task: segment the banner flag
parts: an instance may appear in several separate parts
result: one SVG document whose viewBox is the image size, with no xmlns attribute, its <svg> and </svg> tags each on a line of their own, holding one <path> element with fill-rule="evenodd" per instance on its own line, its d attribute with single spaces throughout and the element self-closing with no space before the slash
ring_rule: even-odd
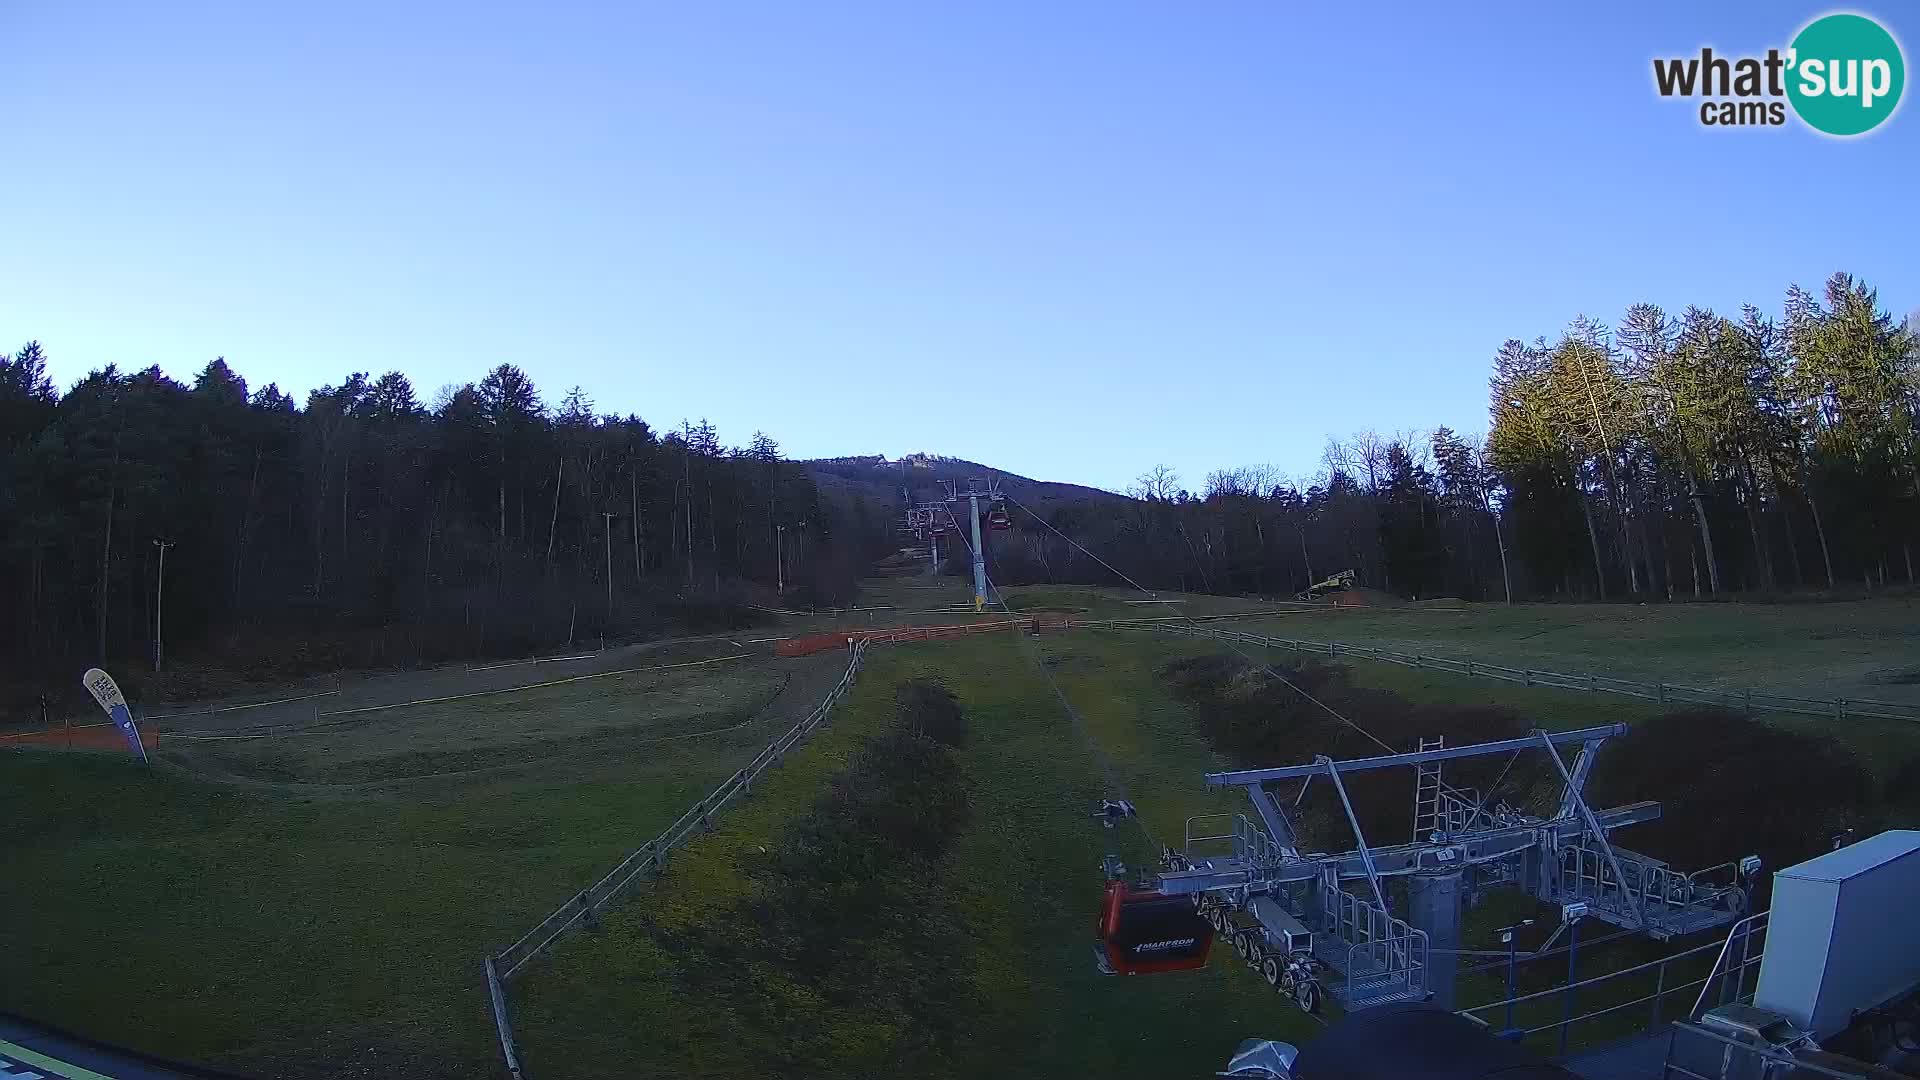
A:
<svg viewBox="0 0 1920 1080">
<path fill-rule="evenodd" d="M 144 764 L 147 760 L 147 756 L 124 696 L 112 678 L 101 669 L 91 668 L 83 676 L 83 684 L 96 701 L 126 737 L 134 753 Z"/>
</svg>

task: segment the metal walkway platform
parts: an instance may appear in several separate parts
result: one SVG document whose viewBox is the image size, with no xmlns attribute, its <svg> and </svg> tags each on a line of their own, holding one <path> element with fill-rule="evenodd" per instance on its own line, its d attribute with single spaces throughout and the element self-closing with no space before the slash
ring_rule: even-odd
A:
<svg viewBox="0 0 1920 1080">
<path fill-rule="evenodd" d="M 196 1080 L 221 1075 L 203 1070 L 181 1071 L 158 1065 L 140 1055 L 111 1048 L 49 1030 L 18 1018 L 0 1016 L 0 1080 Z"/>
</svg>

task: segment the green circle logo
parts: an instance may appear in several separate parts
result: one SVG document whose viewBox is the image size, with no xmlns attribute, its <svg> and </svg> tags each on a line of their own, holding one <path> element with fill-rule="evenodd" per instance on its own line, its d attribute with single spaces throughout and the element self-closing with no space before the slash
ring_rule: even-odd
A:
<svg viewBox="0 0 1920 1080">
<path fill-rule="evenodd" d="M 1863 134 L 1883 123 L 1897 108 L 1904 86 L 1904 59 L 1896 39 L 1877 22 L 1860 14 L 1838 13 L 1824 16 L 1807 25 L 1794 39 L 1788 53 L 1788 97 L 1796 113 L 1812 128 L 1829 135 L 1845 137 Z"/>
</svg>

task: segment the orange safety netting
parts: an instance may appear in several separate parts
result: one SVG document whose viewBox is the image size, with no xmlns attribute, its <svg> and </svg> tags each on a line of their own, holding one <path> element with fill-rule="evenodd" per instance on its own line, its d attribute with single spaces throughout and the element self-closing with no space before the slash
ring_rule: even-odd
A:
<svg viewBox="0 0 1920 1080">
<path fill-rule="evenodd" d="M 1009 620 L 955 625 L 836 631 L 789 638 L 775 644 L 774 651 L 778 656 L 802 656 L 845 647 L 852 641 L 891 642 L 908 642 L 947 638 L 1012 629 L 1029 630 L 1063 628 L 1072 624 L 1067 619 L 1054 617 L 1029 617 Z"/>
<path fill-rule="evenodd" d="M 122 733 L 111 724 L 93 724 L 13 733 L 0 733 L 0 747 L 29 746 L 45 746 L 59 748 L 119 750 L 128 748 L 128 742 Z M 148 750 L 157 747 L 160 735 L 156 730 L 149 729 L 140 731 L 141 742 Z"/>
</svg>

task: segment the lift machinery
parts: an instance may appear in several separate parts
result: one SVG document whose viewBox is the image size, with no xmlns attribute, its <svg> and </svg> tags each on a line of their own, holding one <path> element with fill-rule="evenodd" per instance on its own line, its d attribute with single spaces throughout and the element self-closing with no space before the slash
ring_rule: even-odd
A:
<svg viewBox="0 0 1920 1080">
<path fill-rule="evenodd" d="M 1318 1006 L 1321 972 L 1329 972 L 1330 994 L 1349 1010 L 1398 1001 L 1428 1000 L 1450 1009 L 1466 908 L 1495 886 L 1517 886 L 1543 902 L 1662 940 L 1729 925 L 1745 912 L 1749 883 L 1760 868 L 1756 857 L 1688 874 L 1612 843 L 1613 830 L 1660 817 L 1657 801 L 1594 810 L 1583 794 L 1596 756 L 1605 741 L 1627 731 L 1624 723 L 1455 747 L 1425 739 L 1417 751 L 1338 761 L 1321 755 L 1310 764 L 1207 774 L 1208 787 L 1244 790 L 1253 813 L 1190 818 L 1182 848 L 1165 851 L 1161 868 L 1131 880 L 1111 858 L 1098 932 L 1103 969 L 1122 975 L 1200 966 L 1207 950 L 1167 943 L 1225 935 L 1240 956 L 1304 1009 Z M 1537 751 L 1550 760 L 1561 781 L 1557 807 L 1549 817 L 1529 814 L 1444 783 L 1441 767 L 1449 760 Z M 1344 778 L 1364 770 L 1414 768 L 1413 840 L 1387 846 L 1370 846 L 1354 813 Z M 1275 784 L 1300 782 L 1296 805 L 1316 779 L 1331 785 L 1357 840 L 1355 849 L 1336 853 L 1305 853 Z M 1404 918 L 1388 900 L 1391 894 L 1404 894 Z M 1174 918 L 1176 898 L 1188 905 L 1188 918 Z M 1561 748 L 1575 748 L 1569 765 Z"/>
</svg>

